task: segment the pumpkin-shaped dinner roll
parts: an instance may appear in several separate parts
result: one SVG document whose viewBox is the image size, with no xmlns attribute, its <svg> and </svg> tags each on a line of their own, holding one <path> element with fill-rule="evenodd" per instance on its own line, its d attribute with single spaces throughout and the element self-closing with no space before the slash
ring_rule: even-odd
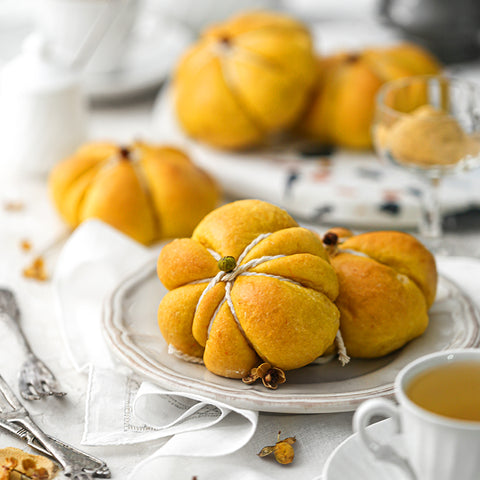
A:
<svg viewBox="0 0 480 480">
<path fill-rule="evenodd" d="M 262 143 L 269 136 L 289 128 L 296 122 L 308 103 L 316 74 L 315 59 L 311 37 L 305 25 L 287 15 L 274 12 L 255 11 L 242 14 L 206 30 L 200 38 L 185 54 L 180 61 L 174 77 L 173 88 L 175 110 L 180 124 L 187 133 L 197 139 L 220 148 L 242 149 Z"/>
<path fill-rule="evenodd" d="M 337 274 L 339 282 L 339 293 L 336 304 L 340 311 L 340 330 L 348 355 L 353 357 L 370 358 L 383 356 L 401 347 L 424 332 L 428 325 L 428 310 L 435 300 L 437 281 L 437 271 L 433 255 L 413 236 L 402 232 L 390 231 L 371 232 L 355 236 L 347 234 L 345 229 L 333 229 L 324 236 L 324 241 L 331 255 L 331 262 Z"/>
<path fill-rule="evenodd" d="M 214 180 L 206 173 L 192 163 L 187 155 L 176 148 L 152 145 L 137 142 L 128 147 L 120 147 L 112 143 L 92 143 L 85 145 L 54 168 L 49 179 L 49 185 L 54 204 L 65 221 L 74 228 L 88 218 L 97 218 L 109 224 L 143 244 L 150 244 L 161 239 L 190 235 L 197 224 L 206 214 L 218 205 L 220 193 Z"/>
<path fill-rule="evenodd" d="M 440 64 L 429 52 L 413 44 L 404 43 L 386 48 L 370 48 L 356 52 L 340 52 L 327 57 L 318 58 L 318 73 L 314 95 L 307 112 L 301 121 L 300 130 L 306 137 L 321 142 L 356 149 L 372 148 L 371 127 L 375 110 L 375 97 L 380 87 L 387 81 L 415 75 L 439 74 L 442 68 Z M 418 91 L 414 100 L 420 105 L 424 104 L 425 93 Z"/>
<path fill-rule="evenodd" d="M 160 303 L 158 314 L 159 327 L 167 343 L 184 358 L 194 360 L 202 359 L 207 369 L 218 375 L 234 378 L 242 378 L 263 361 L 284 370 L 294 369 L 308 364 L 324 353 L 334 340 L 338 330 L 339 314 L 334 302 L 338 292 L 337 278 L 320 239 L 313 232 L 301 227 L 283 210 L 268 203 L 256 200 L 242 200 L 225 205 L 208 214 L 198 225 L 191 238 L 174 240 L 163 248 L 158 259 L 158 275 L 163 284 L 170 290 Z"/>
</svg>

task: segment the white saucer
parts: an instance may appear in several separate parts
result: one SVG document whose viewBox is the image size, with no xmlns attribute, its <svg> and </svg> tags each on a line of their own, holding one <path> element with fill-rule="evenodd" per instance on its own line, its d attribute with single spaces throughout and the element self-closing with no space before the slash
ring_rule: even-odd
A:
<svg viewBox="0 0 480 480">
<path fill-rule="evenodd" d="M 88 72 L 88 66 L 84 77 L 87 96 L 95 101 L 115 101 L 140 94 L 158 87 L 167 77 L 173 69 L 179 57 L 193 40 L 192 32 L 178 24 L 166 21 L 143 14 L 132 34 L 133 35 L 121 64 L 113 72 Z"/>
<path fill-rule="evenodd" d="M 353 434 L 338 446 L 332 453 L 328 459 L 324 467 L 322 480 L 405 480 L 406 476 L 401 469 L 386 462 L 377 460 L 373 455 L 360 441 L 358 434 Z M 379 441 L 391 444 L 401 456 L 405 456 L 404 452 L 405 450 L 401 434 L 395 433 L 394 424 L 391 419 L 387 419 L 374 424 L 368 427 L 372 436 Z"/>
</svg>

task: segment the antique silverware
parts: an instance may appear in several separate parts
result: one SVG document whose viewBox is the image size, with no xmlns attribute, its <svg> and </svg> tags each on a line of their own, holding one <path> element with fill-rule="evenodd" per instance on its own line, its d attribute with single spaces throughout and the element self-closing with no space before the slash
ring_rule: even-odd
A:
<svg viewBox="0 0 480 480">
<path fill-rule="evenodd" d="M 67 394 L 58 389 L 57 382 L 53 374 L 49 369 L 33 352 L 20 326 L 20 311 L 14 295 L 10 290 L 4 289 L 0 289 L 0 319 L 8 320 L 19 341 L 27 354 L 27 358 L 21 367 L 19 374 L 19 389 L 22 397 L 27 400 L 37 400 L 46 396 L 52 395 L 60 397 Z"/>
<path fill-rule="evenodd" d="M 32 419 L 28 412 L 15 395 L 3 378 L 0 375 L 0 392 L 4 398 L 0 397 L 0 427 L 5 429 L 25 440 L 30 445 L 41 452 L 50 456 L 54 459 L 63 467 L 65 474 L 73 480 L 90 480 L 94 478 L 110 478 L 110 471 L 105 462 L 44 433 Z"/>
</svg>

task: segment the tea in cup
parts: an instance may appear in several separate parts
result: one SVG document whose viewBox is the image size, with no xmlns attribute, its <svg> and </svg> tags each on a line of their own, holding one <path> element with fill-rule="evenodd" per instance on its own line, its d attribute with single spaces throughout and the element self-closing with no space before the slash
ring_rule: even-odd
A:
<svg viewBox="0 0 480 480">
<path fill-rule="evenodd" d="M 382 398 L 365 401 L 355 412 L 353 421 L 354 429 L 359 435 L 360 440 L 378 459 L 396 464 L 406 472 L 410 478 L 420 480 L 479 480 L 480 473 L 480 349 L 463 349 L 442 351 L 419 358 L 402 369 L 397 376 L 395 382 L 395 394 L 398 404 Z M 406 451 L 406 458 L 401 457 L 388 443 L 381 443 L 373 438 L 366 428 L 374 416 L 391 417 L 403 435 Z"/>
</svg>

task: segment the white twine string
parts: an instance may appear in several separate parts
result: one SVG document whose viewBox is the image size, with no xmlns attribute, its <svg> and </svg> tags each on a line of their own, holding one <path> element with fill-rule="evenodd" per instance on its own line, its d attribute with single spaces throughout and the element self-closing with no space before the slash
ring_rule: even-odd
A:
<svg viewBox="0 0 480 480">
<path fill-rule="evenodd" d="M 350 357 L 348 356 L 346 348 L 343 339 L 340 328 L 339 328 L 336 335 L 335 339 L 335 343 L 337 348 L 338 356 L 338 358 L 342 366 L 345 366 L 350 361 Z"/>
<path fill-rule="evenodd" d="M 363 252 L 358 251 L 350 249 L 344 249 L 338 248 L 337 251 L 337 253 L 346 253 L 366 258 L 372 259 L 373 258 Z"/>
<path fill-rule="evenodd" d="M 341 326 L 336 335 L 335 342 L 337 349 L 339 362 L 344 366 L 349 363 L 350 359 L 345 346 L 341 331 Z M 350 249 L 343 249 L 338 247 L 333 251 L 334 255 L 342 253 L 346 253 L 362 257 L 371 259 L 371 257 L 365 253 Z"/>
<path fill-rule="evenodd" d="M 222 305 L 227 302 L 232 315 L 240 331 L 250 346 L 251 344 L 241 325 L 235 310 L 231 296 L 231 290 L 237 277 L 241 276 L 256 275 L 264 276 L 285 281 L 301 286 L 298 282 L 282 276 L 256 272 L 249 272 L 248 270 L 268 261 L 278 259 L 287 255 L 264 256 L 257 258 L 251 260 L 242 265 L 241 263 L 250 251 L 254 247 L 263 240 L 269 237 L 272 233 L 266 233 L 258 236 L 245 248 L 238 258 L 238 265 L 230 272 L 221 271 L 214 277 L 196 281 L 191 283 L 203 283 L 208 281 L 209 283 L 201 295 L 196 305 L 195 314 L 208 291 L 221 282 L 225 282 L 225 295 L 210 319 L 207 331 L 207 339 L 210 333 L 213 323 Z M 220 255 L 212 249 L 208 249 L 211 255 L 217 260 L 221 259 Z"/>
<path fill-rule="evenodd" d="M 341 253 L 346 253 L 351 254 L 357 256 L 368 258 L 372 258 L 370 256 L 362 252 L 350 249 L 343 249 L 337 246 L 333 245 L 328 245 L 324 248 L 326 248 L 330 256 L 335 256 Z"/>
<path fill-rule="evenodd" d="M 168 354 L 172 354 L 176 356 L 181 359 L 191 363 L 201 364 L 205 364 L 204 363 L 202 358 L 186 354 L 182 352 L 173 346 L 173 345 L 169 344 L 168 347 Z"/>
</svg>

